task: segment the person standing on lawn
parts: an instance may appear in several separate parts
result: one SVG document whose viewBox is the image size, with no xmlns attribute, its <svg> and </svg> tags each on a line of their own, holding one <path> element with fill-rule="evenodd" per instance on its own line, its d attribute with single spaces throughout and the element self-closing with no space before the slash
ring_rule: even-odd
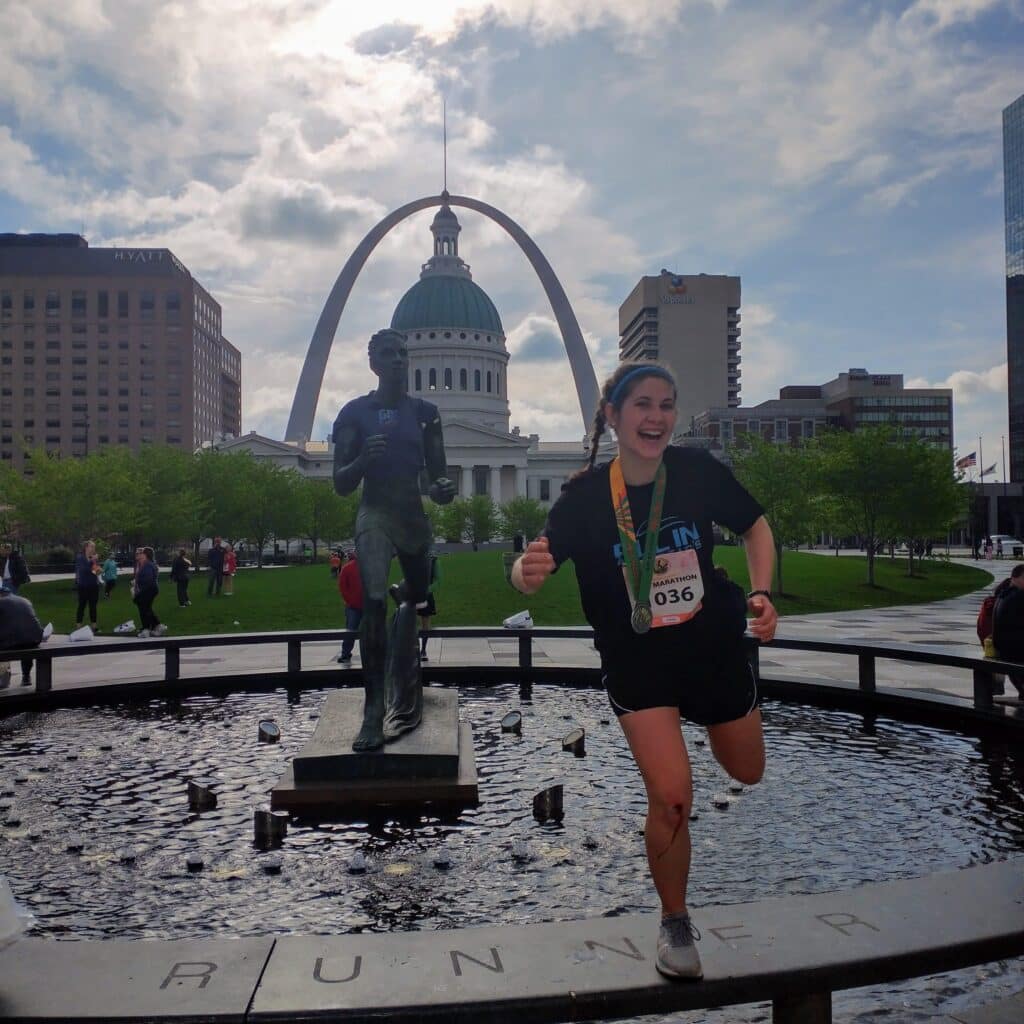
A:
<svg viewBox="0 0 1024 1024">
<path fill-rule="evenodd" d="M 97 622 L 97 613 L 99 593 L 99 582 L 98 578 L 101 568 L 97 560 L 95 543 L 90 540 L 85 542 L 76 557 L 74 565 L 75 581 L 78 596 L 75 620 L 75 629 L 81 628 L 85 609 L 88 604 L 90 624 L 93 633 L 99 633 Z"/>
<path fill-rule="evenodd" d="M 104 584 L 104 595 L 108 600 L 116 586 L 118 573 L 118 566 L 111 552 L 104 561 L 102 566 L 101 577 Z"/>
<path fill-rule="evenodd" d="M 188 590 L 192 565 L 191 561 L 186 557 L 186 548 L 180 548 L 178 554 L 172 562 L 170 576 L 176 586 L 178 605 L 183 608 L 191 605 L 188 595 Z"/>
<path fill-rule="evenodd" d="M 30 582 L 30 578 L 24 557 L 9 543 L 0 544 L 0 588 L 12 594 L 17 595 L 20 588 Z"/>
<path fill-rule="evenodd" d="M 363 615 L 363 591 L 358 560 L 354 551 L 347 554 L 338 574 L 338 588 L 345 605 L 345 629 L 354 631 L 360 628 Z M 344 638 L 336 660 L 342 664 L 350 664 L 355 641 L 354 637 Z"/>
<path fill-rule="evenodd" d="M 223 547 L 219 536 L 214 536 L 212 545 L 207 553 L 208 575 L 207 597 L 212 596 L 215 589 L 217 596 L 220 596 L 223 583 L 225 551 Z"/>
<path fill-rule="evenodd" d="M 163 636 L 167 631 L 167 627 L 161 623 L 153 608 L 154 602 L 159 593 L 158 574 L 153 547 L 146 546 L 141 549 L 136 576 L 134 601 L 138 606 L 142 627 L 137 635 L 141 638 Z"/>
<path fill-rule="evenodd" d="M 661 904 L 656 967 L 669 978 L 701 978 L 702 969 L 695 942 L 700 937 L 690 918 L 686 897 L 691 851 L 688 820 L 693 798 L 691 765 L 680 726 L 681 717 L 707 728 L 713 755 L 731 777 L 746 784 L 758 783 L 764 772 L 765 754 L 756 680 L 743 643 L 747 610 L 754 614 L 750 630 L 763 643 L 774 638 L 777 616 L 769 593 L 775 546 L 761 507 L 709 451 L 670 446 L 677 419 L 677 389 L 671 372 L 654 362 L 620 364 L 604 385 L 591 439 L 589 465 L 571 480 L 550 510 L 542 536 L 531 543 L 512 568 L 512 582 L 522 593 L 534 594 L 565 560 L 573 560 L 585 615 L 593 628 L 607 693 L 645 785 L 648 805 L 645 835 L 648 864 Z M 743 537 L 752 589 L 749 595 L 714 571 L 714 522 Z M 619 454 L 611 463 L 596 467 L 597 445 L 607 425 L 615 431 Z"/>
<path fill-rule="evenodd" d="M 232 545 L 229 543 L 225 546 L 224 553 L 223 571 L 224 581 L 224 592 L 225 596 L 233 596 L 233 583 L 237 567 L 237 557 Z"/>
</svg>

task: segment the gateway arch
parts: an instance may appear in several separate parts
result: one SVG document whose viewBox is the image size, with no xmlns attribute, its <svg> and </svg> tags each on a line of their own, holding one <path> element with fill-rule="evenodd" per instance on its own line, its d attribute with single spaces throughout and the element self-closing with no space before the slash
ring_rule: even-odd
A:
<svg viewBox="0 0 1024 1024">
<path fill-rule="evenodd" d="M 400 207 L 381 220 L 362 240 L 348 259 L 329 294 L 310 343 L 297 386 L 285 435 L 285 441 L 299 442 L 310 439 L 320 391 L 329 355 L 339 321 L 357 277 L 373 250 L 392 229 L 406 218 L 422 210 L 447 204 L 473 210 L 486 216 L 503 228 L 517 243 L 530 262 L 545 291 L 561 333 L 574 379 L 584 431 L 588 430 L 599 400 L 599 391 L 593 366 L 578 323 L 563 288 L 550 264 L 537 245 L 521 227 L 497 208 L 471 197 L 453 196 L 444 191 L 440 195 L 421 198 Z"/>
</svg>

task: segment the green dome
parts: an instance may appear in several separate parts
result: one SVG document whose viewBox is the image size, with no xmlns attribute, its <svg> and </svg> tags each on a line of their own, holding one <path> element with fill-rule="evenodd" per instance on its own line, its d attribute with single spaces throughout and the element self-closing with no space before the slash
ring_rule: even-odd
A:
<svg viewBox="0 0 1024 1024">
<path fill-rule="evenodd" d="M 391 328 L 404 331 L 435 328 L 459 328 L 496 334 L 503 334 L 500 318 L 494 304 L 483 290 L 468 277 L 433 274 L 423 278 L 410 288 L 399 302 L 392 317 Z"/>
</svg>

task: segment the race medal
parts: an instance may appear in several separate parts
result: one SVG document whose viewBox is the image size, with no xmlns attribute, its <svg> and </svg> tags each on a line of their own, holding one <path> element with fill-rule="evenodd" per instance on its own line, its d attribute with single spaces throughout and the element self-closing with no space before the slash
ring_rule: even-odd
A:
<svg viewBox="0 0 1024 1024">
<path fill-rule="evenodd" d="M 637 603 L 633 609 L 631 617 L 631 628 L 638 634 L 643 634 L 648 632 L 652 626 L 653 616 L 650 606 L 644 603 Z"/>
<path fill-rule="evenodd" d="M 619 458 L 615 457 L 610 466 L 609 478 L 614 511 L 622 551 L 624 580 L 632 608 L 630 624 L 635 633 L 644 634 L 650 630 L 654 621 L 651 606 L 651 590 L 667 476 L 664 462 L 659 465 L 655 477 L 644 553 L 640 553 Z"/>
</svg>

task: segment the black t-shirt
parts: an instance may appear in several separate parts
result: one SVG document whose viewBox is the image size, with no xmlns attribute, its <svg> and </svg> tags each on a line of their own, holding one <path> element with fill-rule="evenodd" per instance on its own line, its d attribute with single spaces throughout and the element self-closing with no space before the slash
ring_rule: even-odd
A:
<svg viewBox="0 0 1024 1024">
<path fill-rule="evenodd" d="M 713 523 L 719 523 L 738 535 L 746 532 L 764 512 L 760 505 L 733 476 L 730 469 L 705 450 L 669 446 L 663 456 L 667 472 L 666 490 L 658 540 L 658 553 L 695 549 L 705 591 L 701 610 L 686 623 L 658 628 L 639 636 L 630 627 L 631 608 L 622 570 L 621 545 L 613 511 L 608 463 L 568 483 L 549 512 L 545 531 L 556 566 L 570 558 L 574 563 L 585 616 L 595 631 L 595 643 L 605 659 L 639 656 L 679 656 L 678 643 L 715 643 L 736 632 L 737 619 L 735 590 L 715 573 L 713 563 Z M 647 523 L 654 483 L 637 487 L 627 486 L 631 515 L 642 551 L 646 549 Z"/>
</svg>

